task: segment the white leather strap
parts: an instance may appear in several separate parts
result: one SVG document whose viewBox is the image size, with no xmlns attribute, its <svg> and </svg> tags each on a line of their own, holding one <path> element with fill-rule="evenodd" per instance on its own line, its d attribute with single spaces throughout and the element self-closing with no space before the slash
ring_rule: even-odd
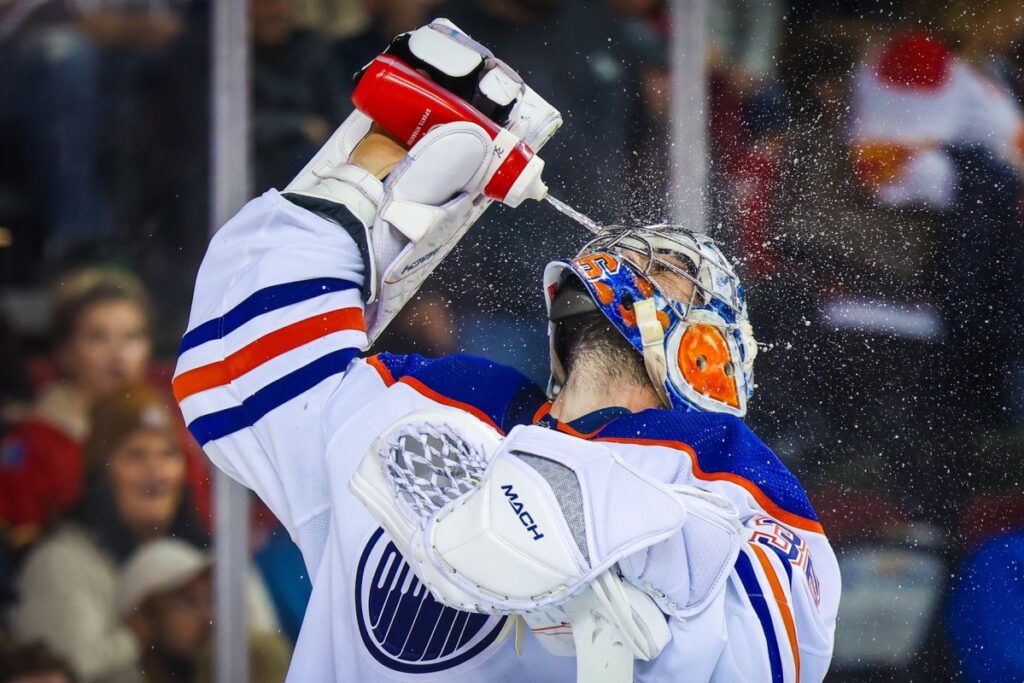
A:
<svg viewBox="0 0 1024 683">
<path fill-rule="evenodd" d="M 672 406 L 665 385 L 667 377 L 667 364 L 664 348 L 664 330 L 657 316 L 657 311 L 653 299 L 649 298 L 634 302 L 633 308 L 643 344 L 643 358 L 646 370 L 656 392 L 663 403 L 667 407 Z"/>
<path fill-rule="evenodd" d="M 412 31 L 409 37 L 409 49 L 416 56 L 451 77 L 463 77 L 468 75 L 482 63 L 483 57 L 480 53 L 428 25 Z"/>
<path fill-rule="evenodd" d="M 383 185 L 379 180 L 366 170 L 356 165 L 346 163 L 318 170 L 314 169 L 313 173 L 321 180 L 321 184 L 311 191 L 303 193 L 308 196 L 321 197 L 330 201 L 343 204 L 366 226 L 371 226 L 384 195 Z"/>
</svg>

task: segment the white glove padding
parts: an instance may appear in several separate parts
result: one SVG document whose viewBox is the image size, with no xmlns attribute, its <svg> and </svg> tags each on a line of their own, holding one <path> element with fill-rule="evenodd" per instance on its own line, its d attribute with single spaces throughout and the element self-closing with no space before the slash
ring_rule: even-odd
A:
<svg viewBox="0 0 1024 683">
<path fill-rule="evenodd" d="M 371 342 L 381 333 L 481 214 L 486 202 L 480 191 L 492 165 L 496 162 L 491 139 L 479 126 L 464 121 L 436 127 L 420 140 L 387 178 L 384 185 L 384 198 L 373 226 L 374 261 L 379 262 L 372 277 L 381 284 L 366 305 L 367 334 Z"/>
<path fill-rule="evenodd" d="M 473 597 L 453 586 L 426 556 L 424 530 L 432 517 L 442 508 L 472 491 L 485 476 L 488 465 L 500 446 L 501 436 L 493 428 L 465 412 L 453 409 L 439 408 L 415 412 L 400 419 L 383 431 L 371 445 L 349 481 L 349 489 L 385 529 L 400 552 L 435 597 L 448 604 L 476 611 Z M 445 586 L 445 595 L 439 593 L 438 586 Z"/>
<path fill-rule="evenodd" d="M 517 427 L 495 448 L 496 433 L 463 412 L 446 410 L 421 412 L 404 419 L 382 434 L 364 457 L 350 483 L 351 490 L 385 526 L 413 565 L 425 565 L 420 576 L 443 603 L 480 612 L 525 612 L 564 603 L 620 559 L 667 538 L 681 528 L 687 515 L 678 495 L 625 464 L 607 447 L 539 427 Z M 443 575 L 444 581 L 436 584 L 426 574 Z"/>
<path fill-rule="evenodd" d="M 563 603 L 622 558 L 676 534 L 685 521 L 686 512 L 678 497 L 665 487 L 624 463 L 612 450 L 601 444 L 590 442 L 541 427 L 521 426 L 512 430 L 491 462 L 486 477 L 474 491 L 447 505 L 432 517 L 425 530 L 427 555 L 438 568 L 449 573 L 449 582 L 475 598 L 476 606 L 485 611 L 526 611 Z"/>
<path fill-rule="evenodd" d="M 456 122 L 437 126 L 419 140 L 383 183 L 366 170 L 347 161 L 351 153 L 370 129 L 372 121 L 355 111 L 282 193 L 285 197 L 338 223 L 348 230 L 362 250 L 368 270 L 364 291 L 368 302 L 377 301 L 385 275 L 395 272 L 400 258 L 409 255 L 407 247 L 412 245 L 415 257 L 426 262 L 422 257 L 453 238 L 453 231 L 461 230 L 492 164 L 496 163 L 493 142 L 482 128 L 470 122 Z M 401 266 L 411 273 L 410 259 L 402 258 Z M 414 247 L 431 244 L 427 252 Z M 350 214 L 358 220 L 359 225 L 353 225 Z M 367 319 L 372 319 L 372 312 L 367 310 Z M 402 303 L 416 293 L 414 289 Z"/>
<path fill-rule="evenodd" d="M 447 19 L 438 19 L 425 26 L 395 38 L 385 53 L 394 55 L 414 68 L 426 71 L 433 81 L 466 101 L 523 140 L 536 152 L 548 141 L 562 123 L 560 113 L 526 84 L 516 71 L 495 57 L 491 51 L 473 39 Z"/>
<path fill-rule="evenodd" d="M 659 544 L 646 548 L 621 560 L 619 566 L 625 578 L 648 594 L 666 614 L 683 619 L 703 611 L 724 589 L 746 534 L 735 505 L 725 497 L 692 486 L 677 484 L 669 487 L 681 498 L 687 510 L 687 519 L 680 533 Z"/>
<path fill-rule="evenodd" d="M 620 556 L 676 533 L 687 517 L 675 494 L 632 470 L 605 447 L 538 427 L 516 427 L 503 444 L 497 432 L 463 411 L 441 409 L 413 413 L 387 428 L 370 447 L 350 481 L 350 489 L 384 527 L 433 595 L 446 605 L 478 612 L 513 612 L 524 615 L 545 648 L 557 655 L 578 657 L 579 681 L 631 681 L 633 658 L 648 660 L 658 655 L 671 638 L 663 613 L 651 598 L 622 580 L 611 566 Z"/>
</svg>

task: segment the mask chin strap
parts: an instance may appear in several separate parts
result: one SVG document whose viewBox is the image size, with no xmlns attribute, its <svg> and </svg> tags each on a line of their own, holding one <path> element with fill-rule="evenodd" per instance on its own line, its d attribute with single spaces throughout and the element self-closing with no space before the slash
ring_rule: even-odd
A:
<svg viewBox="0 0 1024 683">
<path fill-rule="evenodd" d="M 664 348 L 664 342 L 665 332 L 657 315 L 657 311 L 653 298 L 647 298 L 635 302 L 633 309 L 641 336 L 643 347 L 642 355 L 647 373 L 659 397 L 666 408 L 671 408 L 671 402 L 666 388 L 667 372 L 667 363 Z"/>
</svg>

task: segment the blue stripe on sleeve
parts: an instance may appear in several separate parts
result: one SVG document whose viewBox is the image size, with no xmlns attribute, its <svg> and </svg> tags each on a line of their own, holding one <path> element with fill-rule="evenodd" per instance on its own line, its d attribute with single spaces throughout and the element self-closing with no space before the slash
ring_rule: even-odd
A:
<svg viewBox="0 0 1024 683">
<path fill-rule="evenodd" d="M 252 425 L 271 411 L 315 386 L 330 376 L 343 372 L 359 351 L 354 348 L 346 348 L 329 353 L 310 363 L 274 381 L 244 400 L 242 404 L 202 416 L 189 423 L 188 428 L 201 446 Z"/>
<path fill-rule="evenodd" d="M 759 545 L 761 545 L 773 551 L 780 560 L 783 567 L 788 577 L 789 585 L 792 585 L 792 565 L 787 555 L 773 545 L 765 543 Z"/>
<path fill-rule="evenodd" d="M 179 355 L 206 342 L 221 338 L 262 314 L 329 293 L 359 288 L 356 283 L 337 278 L 317 278 L 281 284 L 266 287 L 255 292 L 222 316 L 202 323 L 183 336 L 179 350 Z"/>
<path fill-rule="evenodd" d="M 743 586 L 749 597 L 753 608 L 761 624 L 767 643 L 772 683 L 784 683 L 784 677 L 778 641 L 775 632 L 768 604 L 749 558 L 742 550 L 737 557 L 735 568 Z"/>
<path fill-rule="evenodd" d="M 751 544 L 755 543 L 759 546 L 768 550 L 771 550 L 780 560 L 789 580 L 790 585 L 792 585 L 792 564 L 787 554 L 774 545 L 761 538 L 750 542 Z"/>
</svg>

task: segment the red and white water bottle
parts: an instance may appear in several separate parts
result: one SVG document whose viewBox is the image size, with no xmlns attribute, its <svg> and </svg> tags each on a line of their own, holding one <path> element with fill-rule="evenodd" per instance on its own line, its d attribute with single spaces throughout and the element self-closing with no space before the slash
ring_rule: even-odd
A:
<svg viewBox="0 0 1024 683">
<path fill-rule="evenodd" d="M 487 117 L 474 107 L 438 85 L 393 56 L 379 55 L 366 69 L 353 93 L 352 100 L 357 109 L 406 146 L 411 147 L 434 126 L 459 121 L 471 122 L 486 130 L 494 142 L 496 159 L 483 193 L 488 197 L 514 207 L 527 198 L 539 200 L 546 196 L 548 189 L 541 179 L 544 163 L 522 140 Z"/>
</svg>

